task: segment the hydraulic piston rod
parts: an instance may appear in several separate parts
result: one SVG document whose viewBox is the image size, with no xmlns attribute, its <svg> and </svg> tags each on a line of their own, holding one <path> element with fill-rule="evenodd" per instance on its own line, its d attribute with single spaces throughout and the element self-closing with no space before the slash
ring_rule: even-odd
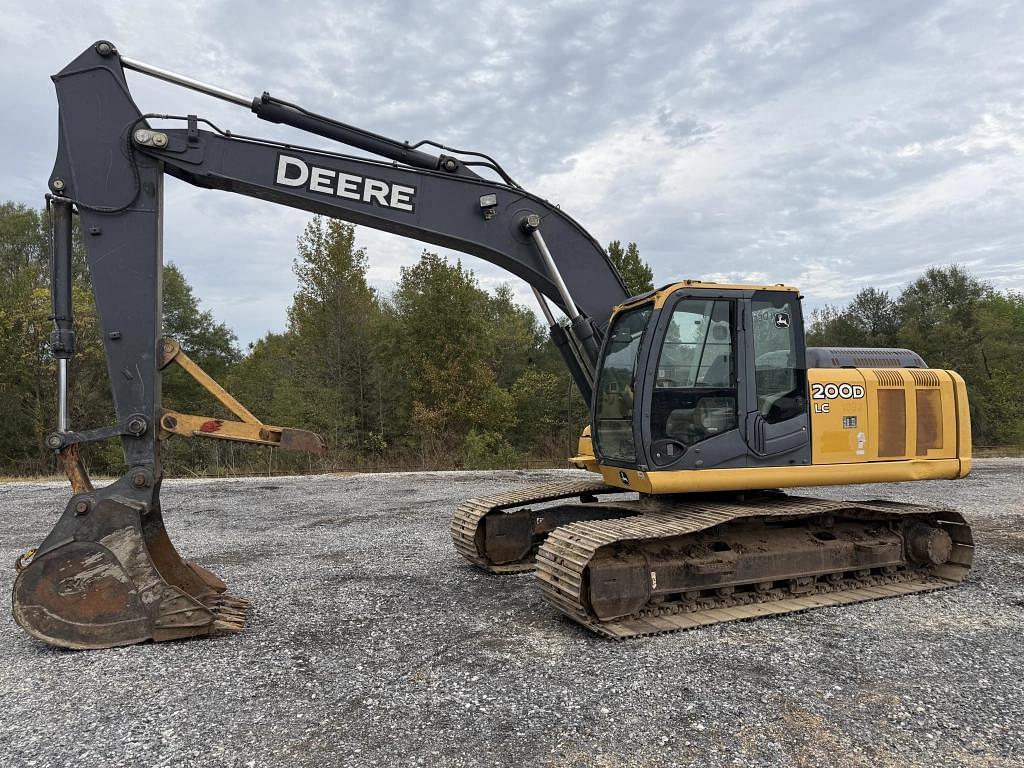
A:
<svg viewBox="0 0 1024 768">
<path fill-rule="evenodd" d="M 132 70 L 224 100 L 245 107 L 252 107 L 254 99 L 250 97 L 246 97 L 218 87 L 133 59 L 120 55 L 120 62 L 124 68 Z"/>
<path fill-rule="evenodd" d="M 549 326 L 553 326 L 557 324 L 553 314 L 543 294 L 534 286 L 532 290 L 539 304 Z"/>
<path fill-rule="evenodd" d="M 587 366 L 592 370 L 596 363 L 599 353 L 592 326 L 587 318 L 580 314 L 549 249 L 540 231 L 540 217 L 532 213 L 522 220 L 521 227 L 531 238 L 544 263 L 547 273 L 555 285 L 571 323 L 572 331 L 584 349 Z M 547 307 L 542 301 L 542 307 Z"/>
<path fill-rule="evenodd" d="M 62 433 L 68 430 L 68 362 L 75 352 L 75 333 L 73 327 L 72 285 L 71 268 L 72 246 L 72 205 L 69 200 L 58 197 L 51 197 L 50 204 L 53 237 L 51 259 L 51 286 L 53 330 L 50 337 L 50 349 L 58 361 L 58 407 L 57 430 Z"/>
<path fill-rule="evenodd" d="M 57 428 L 58 432 L 64 432 L 68 431 L 69 390 L 68 377 L 68 360 L 65 358 L 58 358 L 58 409 Z"/>
<path fill-rule="evenodd" d="M 577 344 L 574 344 L 570 336 L 555 318 L 545 297 L 537 288 L 533 286 L 533 292 L 539 304 L 549 327 L 549 332 L 552 340 L 562 357 L 573 379 L 587 403 L 592 400 L 593 385 L 593 366 L 586 361 Z"/>
<path fill-rule="evenodd" d="M 121 65 L 125 68 L 229 102 L 249 108 L 260 118 L 271 122 L 283 124 L 339 141 L 411 166 L 432 170 L 442 169 L 451 172 L 461 169 L 461 165 L 452 158 L 435 156 L 412 148 L 408 144 L 313 113 L 298 106 L 272 97 L 267 93 L 255 98 L 249 97 L 131 58 L 119 54 Z M 105 56 L 115 53 L 113 45 L 100 43 L 107 46 Z M 462 168 L 464 174 L 469 172 Z"/>
<path fill-rule="evenodd" d="M 544 262 L 548 272 L 556 286 L 565 308 L 566 313 L 571 321 L 579 317 L 579 312 L 539 229 L 539 222 L 535 227 L 532 221 L 528 221 L 526 227 L 530 229 L 530 234 L 533 241 Z"/>
</svg>

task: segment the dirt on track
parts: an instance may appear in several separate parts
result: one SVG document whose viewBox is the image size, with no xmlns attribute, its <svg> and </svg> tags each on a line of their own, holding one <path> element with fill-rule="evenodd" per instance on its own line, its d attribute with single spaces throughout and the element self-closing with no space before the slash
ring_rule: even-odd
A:
<svg viewBox="0 0 1024 768">
<path fill-rule="evenodd" d="M 455 554 L 446 530 L 453 508 L 466 497 L 584 474 L 558 471 L 395 474 L 166 482 L 163 495 L 168 528 L 182 553 L 213 570 L 255 604 L 249 628 L 240 636 L 89 652 L 61 652 L 29 639 L 8 615 L 0 621 L 0 766 L 722 766 L 1024 766 L 1024 641 L 1024 459 L 980 460 L 966 481 L 797 490 L 831 498 L 887 498 L 955 507 L 970 519 L 977 543 L 975 566 L 959 589 L 617 643 L 595 637 L 564 619 L 540 600 L 531 576 L 495 576 L 476 571 Z M 0 591 L 10 594 L 15 557 L 42 541 L 70 493 L 58 483 L 0 483 L 0 565 Z"/>
</svg>

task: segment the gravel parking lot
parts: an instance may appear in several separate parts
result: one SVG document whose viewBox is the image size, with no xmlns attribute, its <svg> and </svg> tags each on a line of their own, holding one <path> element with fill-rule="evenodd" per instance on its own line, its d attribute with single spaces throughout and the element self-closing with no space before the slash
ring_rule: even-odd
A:
<svg viewBox="0 0 1024 768">
<path fill-rule="evenodd" d="M 446 530 L 451 511 L 462 498 L 568 476 L 558 471 L 394 474 L 166 482 L 163 496 L 168 528 L 182 553 L 216 572 L 254 605 L 250 626 L 240 636 L 89 652 L 61 652 L 29 639 L 7 614 L 0 622 L 0 765 L 7 766 L 788 766 L 1024 766 L 1024 642 L 1024 459 L 979 460 L 967 481 L 814 490 L 818 495 L 864 499 L 881 497 L 954 506 L 972 522 L 979 551 L 967 583 L 954 590 L 617 643 L 590 636 L 543 604 L 529 576 L 498 577 L 475 571 L 455 555 Z M 59 483 L 0 483 L 0 577 L 0 592 L 11 593 L 14 558 L 47 534 L 70 492 Z"/>
</svg>

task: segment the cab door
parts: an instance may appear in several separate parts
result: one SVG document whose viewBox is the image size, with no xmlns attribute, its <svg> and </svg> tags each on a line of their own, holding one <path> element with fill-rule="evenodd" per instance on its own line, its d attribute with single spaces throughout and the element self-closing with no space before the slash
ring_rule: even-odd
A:
<svg viewBox="0 0 1024 768">
<path fill-rule="evenodd" d="M 640 441 L 647 454 L 646 467 L 649 471 L 746 467 L 748 449 L 740 427 L 747 410 L 745 380 L 746 350 L 741 344 L 740 321 L 745 310 L 743 292 L 723 289 L 688 289 L 681 290 L 669 297 L 661 310 L 647 356 L 642 409 L 639 420 Z"/>
<path fill-rule="evenodd" d="M 745 418 L 745 432 L 750 466 L 773 466 L 810 463 L 810 445 L 806 363 L 802 316 L 798 293 L 794 291 L 754 291 L 750 297 L 746 339 L 748 351 L 748 408 Z"/>
</svg>

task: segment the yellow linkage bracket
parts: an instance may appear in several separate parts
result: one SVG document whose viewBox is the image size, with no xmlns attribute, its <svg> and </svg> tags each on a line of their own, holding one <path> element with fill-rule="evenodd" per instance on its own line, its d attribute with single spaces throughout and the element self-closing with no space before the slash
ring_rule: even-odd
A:
<svg viewBox="0 0 1024 768">
<path fill-rule="evenodd" d="M 236 441 L 323 454 L 324 444 L 317 434 L 305 430 L 265 425 L 186 355 L 175 338 L 165 337 L 160 340 L 159 350 L 161 357 L 160 370 L 175 362 L 209 392 L 223 405 L 242 421 L 216 419 L 186 414 L 165 409 L 161 411 L 161 427 L 168 437 L 172 434 Z"/>
</svg>

